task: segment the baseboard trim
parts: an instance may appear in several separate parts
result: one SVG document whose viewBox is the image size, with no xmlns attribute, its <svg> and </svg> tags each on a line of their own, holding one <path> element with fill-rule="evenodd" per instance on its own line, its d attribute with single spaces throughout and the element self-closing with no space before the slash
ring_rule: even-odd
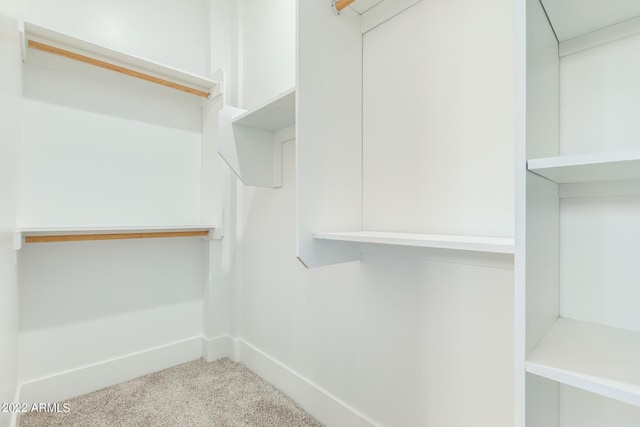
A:
<svg viewBox="0 0 640 427">
<path fill-rule="evenodd" d="M 230 336 L 226 335 L 213 338 L 202 337 L 202 356 L 208 363 L 221 358 L 228 357 L 235 360 L 234 356 L 233 358 L 235 342 Z"/>
<path fill-rule="evenodd" d="M 202 336 L 194 337 L 112 359 L 66 371 L 20 384 L 19 402 L 24 403 L 49 403 L 58 402 L 138 377 L 197 359 L 202 356 Z"/>
<path fill-rule="evenodd" d="M 243 364 L 282 391 L 325 425 L 338 425 L 346 427 L 384 427 L 379 423 L 373 420 L 310 380 L 296 372 L 255 346 L 241 339 L 226 335 L 212 338 L 199 336 L 67 371 L 19 384 L 17 388 L 15 401 L 23 403 L 48 403 L 59 402 L 144 375 L 155 372 L 197 359 L 201 357 L 210 362 L 217 359 L 228 357 Z M 17 427 L 17 418 L 15 413 L 9 426 Z"/>
<path fill-rule="evenodd" d="M 313 416 L 325 425 L 351 427 L 382 427 L 382 425 L 373 420 L 318 385 L 288 367 L 255 346 L 241 339 L 232 339 L 237 343 L 239 361 L 287 395 Z"/>
</svg>

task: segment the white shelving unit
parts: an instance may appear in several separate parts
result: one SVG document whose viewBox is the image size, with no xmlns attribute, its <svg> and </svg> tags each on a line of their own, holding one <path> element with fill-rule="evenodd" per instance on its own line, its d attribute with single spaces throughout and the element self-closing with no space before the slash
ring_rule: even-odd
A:
<svg viewBox="0 0 640 427">
<path fill-rule="evenodd" d="M 635 53 L 640 42 L 640 6 L 637 2 L 613 1 L 606 4 L 592 0 L 577 3 L 569 0 L 526 0 L 522 15 L 522 48 L 527 56 L 521 66 L 522 118 L 516 198 L 517 223 L 516 244 L 516 270 L 517 364 L 516 426 L 521 427 L 589 427 L 603 425 L 638 425 L 640 420 L 640 317 L 630 298 L 640 278 L 625 253 L 640 229 L 632 214 L 640 202 L 637 189 L 640 176 L 640 144 L 635 144 L 640 128 L 628 112 L 640 107 L 640 102 L 624 95 L 640 85 L 635 71 L 640 65 Z M 576 388 L 593 393 L 589 396 Z"/>
<path fill-rule="evenodd" d="M 640 150 L 634 151 L 591 153 L 544 158 L 532 159 L 528 161 L 528 170 L 557 183 L 570 183 L 604 181 L 640 179 Z"/>
<path fill-rule="evenodd" d="M 527 359 L 526 366 L 527 372 L 637 406 L 640 406 L 640 345 L 640 333 L 567 319 L 561 317 Z"/>
<path fill-rule="evenodd" d="M 292 88 L 264 104 L 250 111 L 243 110 L 235 107 L 225 107 L 220 112 L 220 143 L 218 149 L 219 153 L 244 184 L 265 187 L 280 187 L 282 183 L 282 143 L 295 138 L 296 106 L 296 89 Z"/>
<path fill-rule="evenodd" d="M 195 74 L 122 52 L 24 21 L 21 25 L 22 51 L 23 59 L 27 61 L 29 48 L 37 49 L 101 67 L 193 94 L 205 98 L 213 97 L 218 94 L 218 82 Z"/>
<path fill-rule="evenodd" d="M 514 254 L 514 239 L 507 238 L 469 236 L 435 235 L 430 234 L 362 231 L 344 232 L 317 233 L 313 236 L 317 239 L 350 242 L 387 245 L 460 250 L 467 251 L 497 253 Z"/>
</svg>

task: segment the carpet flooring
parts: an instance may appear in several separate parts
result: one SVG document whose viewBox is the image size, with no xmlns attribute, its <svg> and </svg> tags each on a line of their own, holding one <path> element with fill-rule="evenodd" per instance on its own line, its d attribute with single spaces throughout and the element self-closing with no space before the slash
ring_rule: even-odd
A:
<svg viewBox="0 0 640 427">
<path fill-rule="evenodd" d="M 19 425 L 23 427 L 61 426 L 69 427 L 137 426 L 203 426 L 226 427 L 246 426 L 303 427 L 322 427 L 322 425 L 281 392 L 242 365 L 225 358 L 209 363 L 201 359 L 141 377 L 68 400 L 70 411 L 66 413 L 55 413 L 33 412 L 21 415 Z"/>
</svg>

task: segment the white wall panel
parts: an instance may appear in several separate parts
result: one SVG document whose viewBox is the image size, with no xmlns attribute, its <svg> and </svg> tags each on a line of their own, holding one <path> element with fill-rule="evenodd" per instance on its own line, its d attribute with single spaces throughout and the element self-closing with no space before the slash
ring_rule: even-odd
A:
<svg viewBox="0 0 640 427">
<path fill-rule="evenodd" d="M 640 36 L 635 36 L 561 58 L 561 154 L 568 154 L 633 149 L 640 147 L 640 123 L 637 119 L 640 114 L 640 58 L 637 53 L 640 48 Z"/>
<path fill-rule="evenodd" d="M 194 238 L 179 239 L 161 239 L 33 244 L 26 245 L 20 252 L 20 268 L 21 292 L 20 309 L 21 381 L 26 381 L 95 363 L 202 334 L 202 297 L 207 278 L 207 242 Z"/>
<path fill-rule="evenodd" d="M 250 110 L 262 104 L 296 85 L 296 0 L 240 0 L 240 29 L 241 33 L 240 50 L 240 85 L 241 95 L 238 107 Z"/>
<path fill-rule="evenodd" d="M 610 399 L 585 391 L 568 386 L 561 385 L 560 388 L 560 400 L 561 404 L 559 409 L 560 427 L 600 427 L 604 426 L 627 427 L 634 427 L 640 425 L 640 408 Z"/>
<path fill-rule="evenodd" d="M 282 189 L 243 188 L 240 201 L 243 211 L 240 256 L 242 260 L 242 338 L 375 421 L 385 426 L 511 426 L 513 418 L 513 270 L 418 260 L 411 258 L 364 254 L 362 262 L 341 264 L 306 270 L 295 258 L 294 208 L 295 204 L 294 157 L 295 145 L 289 142 L 284 144 L 284 180 Z"/>
<path fill-rule="evenodd" d="M 640 271 L 637 260 L 637 244 L 640 238 L 640 225 L 637 220 L 640 215 L 640 196 L 566 198 L 561 200 L 561 276 L 560 310 L 562 316 L 593 323 L 599 323 L 615 327 L 640 331 L 640 311 L 637 304 L 640 299 Z"/>
<path fill-rule="evenodd" d="M 24 225 L 161 224 L 199 223 L 201 213 L 200 198 L 201 114 L 199 100 L 192 96 L 60 58 L 44 58 L 32 52 L 35 62 L 47 60 L 48 67 L 32 64 L 25 65 L 24 102 L 23 201 L 20 220 Z"/>
<path fill-rule="evenodd" d="M 497 0 L 478 2 L 456 0 L 444 2 L 423 1 L 364 35 L 363 107 L 364 117 L 363 130 L 364 228 L 372 230 L 478 235 L 514 236 L 513 210 L 514 102 L 514 62 L 513 5 L 511 1 Z"/>
<path fill-rule="evenodd" d="M 2 74 L 0 81 L 0 261 L 0 402 L 14 402 L 18 380 L 17 376 L 18 356 L 18 294 L 17 269 L 15 261 L 14 242 L 18 195 L 18 157 L 21 138 L 21 66 L 17 27 L 17 21 L 19 13 L 19 1 L 14 0 L 0 2 L 0 67 Z M 11 414 L 0 412 L 0 427 L 9 426 Z"/>
</svg>

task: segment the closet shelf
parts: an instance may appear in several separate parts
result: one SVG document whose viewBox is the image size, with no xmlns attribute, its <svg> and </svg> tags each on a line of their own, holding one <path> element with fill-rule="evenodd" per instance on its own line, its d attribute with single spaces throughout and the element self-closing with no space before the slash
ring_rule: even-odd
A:
<svg viewBox="0 0 640 427">
<path fill-rule="evenodd" d="M 510 238 L 446 235 L 444 235 L 370 231 L 354 231 L 352 232 L 339 232 L 315 233 L 313 238 L 327 240 L 388 245 L 431 248 L 461 250 L 467 251 L 514 254 L 514 239 Z"/>
<path fill-rule="evenodd" d="M 27 60 L 27 48 L 40 50 L 138 78 L 188 93 L 205 98 L 210 97 L 218 86 L 217 82 L 197 75 L 99 45 L 65 34 L 27 22 L 23 22 L 21 30 L 22 59 Z"/>
<path fill-rule="evenodd" d="M 527 162 L 528 170 L 557 183 L 572 183 L 621 180 L 640 179 L 640 150 L 629 151 L 594 153 L 579 154 L 545 158 L 531 159 Z"/>
<path fill-rule="evenodd" d="M 212 225 L 177 225 L 173 226 L 45 226 L 41 227 L 35 226 L 18 227 L 18 242 L 15 249 L 20 249 L 23 243 L 42 243 L 99 240 L 111 240 L 153 238 L 188 237 L 196 237 L 221 238 L 219 227 Z"/>
<path fill-rule="evenodd" d="M 292 88 L 257 108 L 247 112 L 235 118 L 231 124 L 244 126 L 273 132 L 291 126 L 295 124 L 295 88 Z"/>
<path fill-rule="evenodd" d="M 527 359 L 526 366 L 527 372 L 637 406 L 640 406 L 640 333 L 567 319 L 560 318 Z"/>
<path fill-rule="evenodd" d="M 282 180 L 282 143 L 295 138 L 296 106 L 296 89 L 292 88 L 257 108 L 249 111 L 229 106 L 224 107 L 219 113 L 220 131 L 218 151 L 221 156 L 245 185 L 265 187 L 280 187 Z"/>
</svg>

